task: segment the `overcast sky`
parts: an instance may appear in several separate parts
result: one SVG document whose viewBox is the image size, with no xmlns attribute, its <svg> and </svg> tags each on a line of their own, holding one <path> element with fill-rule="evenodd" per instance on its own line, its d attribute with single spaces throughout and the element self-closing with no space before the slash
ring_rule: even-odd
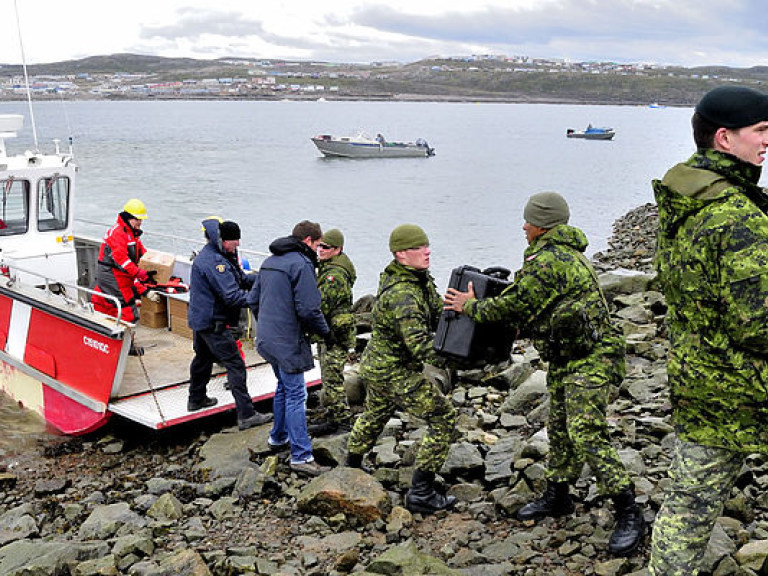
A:
<svg viewBox="0 0 768 576">
<path fill-rule="evenodd" d="M 221 57 L 274 58 L 352 62 L 391 60 L 410 62 L 437 55 L 501 54 L 564 59 L 574 61 L 593 60 L 627 62 L 646 62 L 692 66 L 714 64 L 742 67 L 768 64 L 768 2 L 761 0 L 276 0 L 0 0 L 0 63 L 20 63 L 22 59 L 14 6 L 17 6 L 27 64 L 51 62 L 124 52 L 152 55 L 209 59 Z"/>
</svg>

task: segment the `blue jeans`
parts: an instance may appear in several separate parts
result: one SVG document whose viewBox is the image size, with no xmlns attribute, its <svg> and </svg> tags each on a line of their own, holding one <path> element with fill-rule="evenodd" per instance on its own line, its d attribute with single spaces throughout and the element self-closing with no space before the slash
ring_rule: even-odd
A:
<svg viewBox="0 0 768 576">
<path fill-rule="evenodd" d="M 313 461 L 312 445 L 307 431 L 306 412 L 307 393 L 303 372 L 297 373 L 289 373 L 282 371 L 277 365 L 271 364 L 278 382 L 273 401 L 273 425 L 268 442 L 273 445 L 279 445 L 290 441 L 291 463 L 300 463 Z"/>
</svg>

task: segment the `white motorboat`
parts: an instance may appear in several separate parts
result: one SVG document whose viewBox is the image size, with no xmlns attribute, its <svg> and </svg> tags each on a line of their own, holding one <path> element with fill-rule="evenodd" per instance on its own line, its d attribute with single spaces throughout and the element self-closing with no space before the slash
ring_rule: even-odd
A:
<svg viewBox="0 0 768 576">
<path fill-rule="evenodd" d="M 607 127 L 595 127 L 590 124 L 585 131 L 577 131 L 573 129 L 568 129 L 565 135 L 569 138 L 577 138 L 591 140 L 611 140 L 615 135 L 613 128 Z"/>
<path fill-rule="evenodd" d="M 150 310 L 151 300 L 142 307 L 138 325 L 120 321 L 120 303 L 110 295 L 118 311 L 115 318 L 96 312 L 90 302 L 100 240 L 74 236 L 73 229 L 77 171 L 71 148 L 63 153 L 57 141 L 53 154 L 34 151 L 13 155 L 6 154 L 5 139 L 12 138 L 23 126 L 22 115 L 0 115 L 0 316 L 0 392 L 41 415 L 48 423 L 65 434 L 83 434 L 102 426 L 114 413 L 157 430 L 235 408 L 232 395 L 226 388 L 226 374 L 219 368 L 208 385 L 207 394 L 218 399 L 218 405 L 192 413 L 187 410 L 190 362 L 192 358 L 191 332 L 186 323 L 188 293 L 167 293 L 163 305 Z M 247 367 L 247 387 L 254 402 L 274 396 L 277 382 L 271 367 L 246 342 L 244 355 Z M 157 251 L 152 253 L 168 275 L 188 283 L 191 259 Z M 320 385 L 319 369 L 315 368 L 304 376 L 308 386 Z M 145 351 L 143 356 L 129 355 L 132 340 Z"/>
<path fill-rule="evenodd" d="M 414 142 L 406 142 L 386 141 L 380 135 L 374 138 L 361 134 L 354 136 L 346 136 L 338 137 L 330 135 L 319 135 L 311 139 L 321 153 L 327 157 L 360 158 L 393 158 L 416 157 L 428 157 L 434 155 L 434 149 L 429 146 L 426 140 L 420 138 Z"/>
</svg>

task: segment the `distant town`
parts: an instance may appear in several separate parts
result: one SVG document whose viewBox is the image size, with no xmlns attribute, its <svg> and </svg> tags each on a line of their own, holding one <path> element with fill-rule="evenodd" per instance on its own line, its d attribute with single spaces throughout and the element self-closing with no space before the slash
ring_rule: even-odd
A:
<svg viewBox="0 0 768 576">
<path fill-rule="evenodd" d="M 120 54 L 28 67 L 30 90 L 35 98 L 88 99 L 276 99 L 289 98 L 312 99 L 375 99 L 533 101 L 538 102 L 633 103 L 658 102 L 671 105 L 689 105 L 714 84 L 732 82 L 759 86 L 768 81 L 768 67 L 742 69 L 715 67 L 686 68 L 649 64 L 623 64 L 612 62 L 577 62 L 521 56 L 479 55 L 445 58 L 434 57 L 408 64 L 381 62 L 362 64 L 278 60 L 222 59 L 213 61 Z M 0 65 L 0 100 L 26 98 L 26 85 L 20 65 Z"/>
</svg>

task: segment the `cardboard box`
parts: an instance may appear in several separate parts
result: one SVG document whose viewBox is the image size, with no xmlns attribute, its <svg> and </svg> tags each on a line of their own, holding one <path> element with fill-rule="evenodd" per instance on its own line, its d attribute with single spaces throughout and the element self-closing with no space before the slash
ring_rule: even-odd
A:
<svg viewBox="0 0 768 576">
<path fill-rule="evenodd" d="M 158 302 L 151 300 L 145 296 L 142 296 L 141 301 L 140 313 L 162 313 L 167 315 L 167 309 L 166 298 L 163 296 L 161 296 L 161 300 Z"/>
<path fill-rule="evenodd" d="M 168 324 L 168 317 L 166 311 L 158 312 L 150 312 L 142 308 L 140 311 L 140 324 L 147 327 L 154 328 L 167 328 Z"/>
<path fill-rule="evenodd" d="M 189 303 L 188 299 L 189 295 L 186 294 L 168 297 L 168 308 L 170 316 L 175 316 L 182 318 L 186 321 Z"/>
<path fill-rule="evenodd" d="M 193 335 L 192 330 L 188 326 L 186 317 L 182 318 L 178 316 L 170 315 L 170 322 L 171 332 L 180 336 L 191 339 Z"/>
<path fill-rule="evenodd" d="M 175 260 L 175 255 L 163 252 L 148 250 L 143 256 L 139 263 L 139 267 L 148 271 L 156 271 L 154 278 L 156 283 L 163 284 L 168 283 L 173 271 Z"/>
</svg>

